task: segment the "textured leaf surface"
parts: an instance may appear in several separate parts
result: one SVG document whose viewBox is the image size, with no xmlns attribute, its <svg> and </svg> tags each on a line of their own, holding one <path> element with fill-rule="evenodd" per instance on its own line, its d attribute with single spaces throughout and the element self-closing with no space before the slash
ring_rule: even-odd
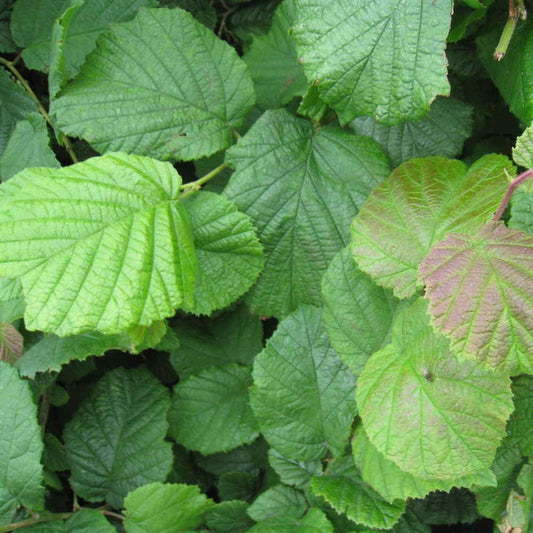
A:
<svg viewBox="0 0 533 533">
<path fill-rule="evenodd" d="M 251 364 L 255 355 L 260 352 L 263 347 L 262 337 L 263 333 L 261 322 L 257 316 L 252 316 L 245 305 L 241 305 L 234 311 L 228 312 L 211 319 L 178 319 L 173 322 L 173 327 L 180 341 L 180 347 L 171 353 L 170 361 L 183 380 L 187 377 L 205 368 L 236 362 L 244 365 Z"/>
<path fill-rule="evenodd" d="M 412 305 L 403 307 L 394 322 L 391 343 L 371 357 L 358 380 L 357 403 L 366 432 L 373 445 L 387 458 L 412 475 L 428 479 L 450 480 L 473 474 L 490 467 L 499 443 L 505 433 L 505 423 L 513 408 L 511 398 L 510 380 L 507 376 L 485 369 L 471 361 L 458 361 L 450 351 L 448 340 L 430 327 L 426 301 L 418 299 Z"/>
<path fill-rule="evenodd" d="M 233 204 L 223 197 L 210 192 L 200 192 L 185 200 L 184 204 L 190 216 L 197 257 L 197 266 L 195 280 L 194 305 L 186 306 L 186 310 L 198 315 L 209 314 L 214 310 L 226 307 L 249 289 L 256 280 L 263 266 L 263 250 L 251 221 L 247 215 L 238 211 Z"/>
<path fill-rule="evenodd" d="M 422 498 L 432 491 L 439 490 L 447 491 L 454 487 L 470 487 L 474 485 L 484 486 L 496 484 L 496 479 L 490 470 L 486 468 L 474 474 L 446 480 L 436 479 L 422 479 L 400 469 L 395 463 L 388 459 L 375 448 L 369 440 L 362 426 L 358 431 L 356 437 L 352 443 L 355 463 L 361 473 L 363 480 L 379 493 L 384 499 L 390 502 L 397 500 L 405 500 L 409 498 Z"/>
<path fill-rule="evenodd" d="M 38 511 L 43 509 L 44 501 L 44 488 L 42 484 L 42 467 L 40 461 L 43 449 L 43 445 L 40 434 L 40 428 L 37 421 L 37 409 L 33 401 L 29 384 L 20 378 L 16 369 L 4 361 L 0 361 L 0 404 L 2 408 L 0 412 L 0 426 L 2 430 L 0 434 L 0 520 L 6 513 L 6 508 L 13 509 L 21 505 L 31 510 Z"/>
<path fill-rule="evenodd" d="M 84 509 L 76 513 L 66 521 L 66 533 L 114 533 L 116 530 L 114 526 L 110 524 L 103 514 L 95 510 L 89 509 Z"/>
<path fill-rule="evenodd" d="M 0 360 L 13 365 L 22 354 L 23 350 L 23 344 L 24 340 L 21 334 L 10 323 L 0 322 Z"/>
<path fill-rule="evenodd" d="M 17 123 L 4 152 L 0 158 L 0 179 L 2 182 L 7 180 L 20 171 L 28 167 L 56 167 L 60 166 L 54 154 L 49 145 L 49 137 L 45 121 L 41 116 L 34 113 L 27 114 L 25 120 L 21 120 Z"/>
<path fill-rule="evenodd" d="M 425 3 L 401 2 L 397 0 L 374 0 L 366 2 L 354 2 L 350 0 L 297 0 L 298 20 L 294 33 L 308 80 L 317 84 L 322 98 L 336 110 L 343 124 L 360 115 L 372 116 L 382 123 L 392 124 L 419 118 L 425 114 L 436 95 L 449 93 L 444 52 L 450 22 L 452 3 L 448 1 Z"/>
<path fill-rule="evenodd" d="M 249 403 L 248 389 L 252 382 L 251 369 L 235 364 L 229 364 L 205 369 L 181 382 L 176 387 L 169 415 L 170 433 L 179 443 L 189 449 L 199 451 L 205 455 L 230 450 L 243 444 L 252 442 L 259 434 L 258 427 Z"/>
<path fill-rule="evenodd" d="M 533 239 L 531 235 L 507 228 L 502 223 L 485 225 L 477 235 L 451 234 L 442 242 L 434 246 L 420 267 L 421 276 L 426 285 L 426 295 L 429 300 L 432 319 L 437 328 L 450 337 L 453 349 L 461 355 L 486 362 L 493 367 L 498 367 L 513 375 L 533 372 Z"/>
<path fill-rule="evenodd" d="M 446 234 L 455 231 L 473 232 L 492 217 L 505 193 L 508 182 L 505 170 L 512 171 L 512 166 L 505 156 L 489 155 L 481 158 L 468 169 L 462 162 L 437 157 L 411 160 L 397 168 L 386 181 L 374 190 L 352 224 L 352 252 L 360 268 L 372 276 L 379 284 L 393 289 L 396 296 L 403 299 L 412 295 L 423 286 L 417 279 L 418 265 L 428 253 L 432 245 L 442 240 Z"/>
<path fill-rule="evenodd" d="M 285 457 L 276 450 L 270 447 L 268 454 L 269 464 L 279 476 L 281 481 L 288 485 L 293 485 L 297 487 L 307 484 L 312 477 L 321 474 L 322 470 L 322 465 L 319 460 L 309 461 L 299 461 Z"/>
<path fill-rule="evenodd" d="M 215 8 L 209 2 L 209 0 L 159 0 L 159 5 L 167 7 L 177 7 L 189 11 L 198 21 L 203 23 L 207 27 L 214 31 L 217 21 L 217 14 Z"/>
<path fill-rule="evenodd" d="M 91 159 L 73 166 L 60 169 L 27 169 L 1 186 L 0 192 L 1 218 L 4 230 L 0 236 L 0 276 L 21 276 L 27 305 L 25 319 L 27 328 L 51 331 L 62 336 L 93 330 L 109 334 L 117 333 L 132 326 L 145 325 L 174 314 L 176 307 L 190 300 L 194 286 L 194 251 L 188 215 L 177 200 L 181 179 L 171 165 L 139 156 L 117 153 Z"/>
<path fill-rule="evenodd" d="M 266 108 L 273 108 L 282 106 L 291 101 L 293 97 L 301 95 L 306 91 L 307 82 L 302 66 L 298 59 L 295 43 L 288 33 L 296 20 L 296 9 L 294 0 L 284 0 L 276 10 L 269 32 L 265 35 L 255 37 L 243 57 L 249 68 L 255 87 L 257 104 Z"/>
<path fill-rule="evenodd" d="M 141 9 L 135 19 L 127 23 L 115 25 L 99 39 L 97 48 L 87 59 L 76 79 L 64 89 L 60 98 L 53 103 L 51 110 L 56 116 L 59 127 L 67 134 L 84 138 L 98 151 L 121 150 L 152 156 L 161 159 L 193 159 L 212 154 L 230 145 L 232 141 L 232 127 L 238 127 L 253 104 L 254 96 L 252 83 L 246 67 L 233 48 L 216 38 L 214 34 L 185 11 L 178 9 L 162 9 Z"/>
<path fill-rule="evenodd" d="M 524 456 L 533 456 L 533 376 L 527 376 L 525 375 L 518 378 L 513 384 L 512 388 L 514 396 L 514 400 L 515 410 L 511 416 L 508 426 L 508 431 L 514 440 L 520 447 Z"/>
<path fill-rule="evenodd" d="M 337 128 L 325 127 L 315 131 L 309 121 L 296 118 L 283 109 L 264 113 L 237 145 L 227 152 L 227 162 L 236 168 L 225 191 L 225 195 L 251 217 L 265 250 L 266 260 L 265 267 L 251 293 L 252 308 L 261 315 L 284 316 L 302 303 L 320 305 L 320 280 L 334 254 L 348 243 L 349 223 L 370 192 L 388 173 L 387 163 L 377 143 L 345 132 Z"/>
<path fill-rule="evenodd" d="M 248 515 L 246 511 L 248 507 L 248 503 L 243 501 L 235 500 L 219 503 L 208 511 L 206 517 L 206 522 L 210 529 L 216 533 L 241 533 L 248 530 L 255 523 Z"/>
<path fill-rule="evenodd" d="M 415 122 L 404 122 L 395 126 L 388 126 L 380 124 L 370 117 L 359 117 L 352 124 L 354 131 L 359 134 L 372 137 L 383 146 L 394 168 L 395 167 L 413 158 L 436 156 L 454 157 L 461 152 L 464 141 L 469 137 L 472 131 L 472 107 L 460 101 L 448 98 L 438 98 L 431 106 L 427 115 Z"/>
<path fill-rule="evenodd" d="M 181 484 L 153 483 L 140 487 L 128 494 L 124 502 L 126 518 L 124 526 L 127 533 L 178 533 L 183 531 L 195 529 L 204 522 L 205 513 L 215 504 L 199 491 L 199 487 Z"/>
<path fill-rule="evenodd" d="M 518 165 L 527 168 L 533 168 L 533 124 L 531 126 L 525 129 L 521 136 L 517 138 L 515 147 L 513 149 L 512 153 L 514 162 Z"/>
<path fill-rule="evenodd" d="M 320 509 L 312 508 L 301 518 L 293 518 L 289 516 L 272 518 L 263 521 L 255 525 L 249 529 L 248 533 L 333 533 L 334 529 L 324 513 Z"/>
<path fill-rule="evenodd" d="M 431 493 L 423 500 L 414 500 L 411 505 L 412 511 L 425 523 L 438 525 L 466 523 L 471 524 L 480 518 L 476 510 L 476 502 L 473 494 L 465 489 L 452 488 L 449 492 L 437 491 Z"/>
<path fill-rule="evenodd" d="M 529 233 L 533 233 L 533 192 L 528 192 L 524 190 L 516 190 L 513 194 L 511 201 L 511 215 L 509 221 L 509 227 L 520 230 L 525 231 Z"/>
<path fill-rule="evenodd" d="M 248 509 L 248 513 L 257 523 L 272 517 L 287 516 L 300 517 L 305 513 L 307 506 L 306 500 L 302 492 L 291 487 L 283 485 L 277 485 L 260 494 Z"/>
<path fill-rule="evenodd" d="M 345 513 L 348 518 L 359 524 L 373 528 L 389 529 L 397 522 L 405 510 L 405 502 L 401 501 L 390 503 L 386 501 L 368 485 L 362 479 L 360 474 L 354 466 L 351 457 L 346 456 L 330 464 L 330 474 L 312 478 L 311 486 L 314 493 L 325 498 L 339 513 Z"/>
<path fill-rule="evenodd" d="M 345 248 L 335 256 L 322 280 L 322 293 L 324 304 L 323 318 L 326 331 L 333 347 L 341 359 L 356 375 L 361 372 L 368 358 L 388 341 L 390 327 L 398 301 L 388 291 L 376 285 L 369 276 L 358 269 L 349 248 Z"/>
<path fill-rule="evenodd" d="M 281 322 L 265 348 L 256 358 L 253 371 L 254 386 L 251 392 L 251 403 L 262 433 L 271 446 L 287 457 L 302 461 L 319 459 L 325 455 L 328 449 L 336 456 L 343 452 L 349 433 L 351 422 L 356 413 L 353 398 L 355 379 L 331 347 L 323 329 L 320 310 L 307 306 L 301 308 Z"/>
<path fill-rule="evenodd" d="M 0 278 L 0 322 L 12 322 L 18 318 L 22 318 L 24 314 L 25 304 L 23 296 L 22 287 L 19 278 Z"/>
<path fill-rule="evenodd" d="M 152 374 L 143 368 L 130 370 L 119 368 L 108 373 L 100 380 L 91 394 L 80 406 L 72 419 L 65 427 L 64 440 L 71 471 L 70 482 L 78 495 L 89 501 L 105 501 L 115 508 L 120 508 L 124 498 L 130 491 L 150 482 L 164 481 L 171 468 L 172 460 L 171 444 L 164 441 L 168 426 L 166 419 L 169 400 L 167 391 Z"/>
</svg>

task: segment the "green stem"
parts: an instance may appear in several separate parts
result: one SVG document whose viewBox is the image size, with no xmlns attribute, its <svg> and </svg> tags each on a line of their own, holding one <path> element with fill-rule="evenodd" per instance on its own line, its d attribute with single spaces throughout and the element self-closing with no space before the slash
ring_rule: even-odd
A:
<svg viewBox="0 0 533 533">
<path fill-rule="evenodd" d="M 190 195 L 199 190 L 202 186 L 204 184 L 213 178 L 226 168 L 227 168 L 227 164 L 222 164 L 217 167 L 201 178 L 193 182 L 182 185 L 181 190 L 184 192 L 178 198 L 182 199 Z"/>
<path fill-rule="evenodd" d="M 13 62 L 8 61 L 0 56 L 0 63 L 6 66 L 21 84 L 28 94 L 35 102 L 39 111 L 51 128 L 55 131 L 55 129 L 50 117 L 46 110 L 36 95 L 31 88 L 28 83 L 15 66 Z M 64 134 L 60 132 L 59 136 L 71 158 L 74 163 L 80 162 L 75 153 L 69 140 Z"/>
<path fill-rule="evenodd" d="M 494 54 L 494 59 L 500 61 L 504 57 L 506 53 L 516 27 L 517 19 L 515 18 L 509 18 L 506 23 L 503 30 L 499 41 L 496 47 Z"/>
<path fill-rule="evenodd" d="M 507 207 L 513 194 L 517 187 L 525 181 L 533 176 L 533 169 L 529 169 L 524 172 L 515 178 L 509 185 L 506 193 L 500 205 L 497 210 L 494 214 L 492 220 L 494 221 L 498 221 Z"/>
<path fill-rule="evenodd" d="M 40 517 L 30 518 L 23 521 L 18 522 L 10 524 L 4 526 L 0 526 L 0 533 L 8 533 L 17 529 L 33 525 L 34 524 L 48 522 L 61 520 L 65 520 L 71 517 L 75 513 L 60 513 L 54 514 L 47 515 Z"/>
</svg>

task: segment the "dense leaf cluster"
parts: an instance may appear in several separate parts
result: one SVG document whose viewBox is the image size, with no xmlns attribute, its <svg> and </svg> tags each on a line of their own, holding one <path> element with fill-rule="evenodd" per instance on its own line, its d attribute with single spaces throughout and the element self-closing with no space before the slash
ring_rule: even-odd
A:
<svg viewBox="0 0 533 533">
<path fill-rule="evenodd" d="M 379 531 L 429 533 L 434 526 L 466 522 L 475 530 L 533 533 L 533 185 L 533 42 L 533 16 L 526 20 L 527 2 L 347 0 L 0 0 L 0 229 L 0 532 L 253 533 L 345 533 Z"/>
</svg>

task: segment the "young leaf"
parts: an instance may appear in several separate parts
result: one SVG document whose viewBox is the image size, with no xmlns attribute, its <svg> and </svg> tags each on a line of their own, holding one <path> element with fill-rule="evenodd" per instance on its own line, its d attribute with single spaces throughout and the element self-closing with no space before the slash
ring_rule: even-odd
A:
<svg viewBox="0 0 533 533">
<path fill-rule="evenodd" d="M 4 361 L 0 361 L 0 421 L 2 431 L 0 439 L 0 524 L 6 519 L 8 523 L 13 516 L 15 509 L 21 505 L 33 511 L 39 511 L 43 509 L 44 503 L 44 492 L 42 470 L 40 460 L 43 449 L 39 425 L 37 421 L 37 412 L 28 383 L 20 378 L 16 369 Z"/>
<path fill-rule="evenodd" d="M 250 216 L 258 230 L 259 238 L 265 248 L 266 261 L 265 268 L 251 294 L 252 309 L 262 315 L 284 316 L 301 304 L 320 305 L 320 278 L 336 252 L 347 244 L 349 223 L 370 192 L 388 173 L 387 163 L 378 145 L 374 141 L 347 133 L 337 128 L 326 127 L 316 130 L 309 121 L 292 117 L 285 109 L 265 112 L 237 145 L 227 152 L 227 162 L 236 168 L 224 193 L 243 211 Z"/>
<path fill-rule="evenodd" d="M 354 2 L 350 0 L 297 0 L 298 18 L 294 31 L 297 46 L 308 80 L 317 84 L 323 100 L 335 109 L 342 124 L 360 115 L 369 115 L 381 122 L 391 125 L 407 120 L 416 120 L 426 114 L 432 101 L 437 94 L 448 95 L 449 91 L 444 51 L 451 18 L 452 2 L 448 1 L 425 3 L 399 3 L 394 0 L 374 0 L 366 2 Z"/>
<path fill-rule="evenodd" d="M 512 387 L 514 398 L 515 409 L 508 423 L 508 432 L 514 440 L 520 447 L 524 456 L 528 456 L 533 457 L 533 376 L 528 376 L 524 375 L 515 380 Z"/>
<path fill-rule="evenodd" d="M 162 159 L 193 159 L 212 154 L 230 145 L 233 137 L 232 129 L 241 125 L 254 100 L 252 83 L 245 64 L 228 44 L 216 38 L 214 34 L 185 11 L 178 9 L 141 9 L 135 19 L 127 23 L 115 25 L 99 38 L 96 50 L 90 54 L 76 79 L 64 89 L 60 97 L 52 103 L 51 110 L 57 118 L 58 125 L 66 134 L 82 137 L 100 152 L 115 150 L 133 151 Z"/>
<path fill-rule="evenodd" d="M 533 260 L 533 236 L 506 227 L 501 223 L 493 223 L 482 227 L 477 234 L 469 235 L 454 233 L 433 247 L 420 266 L 420 275 L 426 286 L 426 296 L 429 300 L 432 321 L 439 330 L 450 337 L 452 347 L 459 355 L 487 362 L 491 367 L 497 367 L 510 374 L 533 373 L 533 274 L 531 267 Z"/>
<path fill-rule="evenodd" d="M 139 156 L 116 153 L 93 159 L 62 169 L 26 169 L 0 187 L 1 220 L 4 230 L 0 236 L 0 276 L 21 276 L 26 300 L 25 320 L 27 328 L 50 331 L 62 336 L 94 330 L 107 334 L 118 333 L 132 326 L 145 325 L 174 314 L 176 307 L 190 301 L 194 287 L 195 261 L 191 230 L 187 214 L 178 199 L 181 179 L 171 165 Z"/>
<path fill-rule="evenodd" d="M 393 323 L 392 342 L 372 356 L 358 380 L 357 404 L 368 437 L 377 450 L 407 473 L 425 479 L 456 480 L 461 477 L 475 474 L 490 467 L 499 443 L 505 433 L 505 423 L 513 409 L 510 381 L 507 376 L 485 369 L 470 361 L 458 361 L 450 350 L 448 340 L 434 331 L 429 323 L 426 302 L 420 297 L 410 305 L 402 308 Z"/>
<path fill-rule="evenodd" d="M 118 368 L 109 372 L 99 381 L 91 394 L 80 406 L 72 419 L 65 427 L 64 440 L 71 471 L 70 483 L 78 495 L 91 502 L 104 500 L 115 508 L 120 508 L 127 493 L 147 483 L 164 481 L 171 468 L 172 460 L 171 444 L 164 441 L 168 426 L 166 419 L 169 402 L 168 391 L 145 369 L 141 368 L 129 370 Z"/>
<path fill-rule="evenodd" d="M 295 518 L 290 516 L 274 517 L 263 521 L 255 525 L 247 531 L 249 533 L 334 533 L 334 529 L 324 513 L 320 509 L 312 508 L 301 518 Z"/>
<path fill-rule="evenodd" d="M 182 484 L 151 483 L 138 488 L 128 494 L 124 501 L 126 518 L 124 522 L 124 526 L 127 533 L 178 532 L 195 529 L 204 523 L 206 512 L 214 506 L 213 502 L 200 492 L 199 487 Z"/>
<path fill-rule="evenodd" d="M 348 246 L 335 256 L 322 280 L 322 293 L 324 304 L 323 319 L 325 328 L 333 347 L 341 359 L 356 375 L 361 372 L 368 358 L 388 341 L 390 327 L 398 301 L 386 290 L 376 285 L 369 276 L 358 269 Z"/>
<path fill-rule="evenodd" d="M 533 192 L 528 192 L 524 190 L 516 190 L 513 194 L 511 201 L 511 215 L 509 221 L 509 227 L 531 233 L 533 233 Z"/>
<path fill-rule="evenodd" d="M 351 422 L 356 413 L 353 398 L 355 387 L 355 378 L 341 361 L 331 347 L 323 329 L 320 310 L 305 305 L 282 321 L 262 352 L 256 357 L 253 374 L 254 386 L 251 391 L 251 403 L 262 433 L 271 446 L 287 457 L 300 461 L 309 461 L 323 458 L 329 449 L 335 455 L 340 455 L 344 450 L 350 429 Z"/>
<path fill-rule="evenodd" d="M 197 265 L 195 279 L 194 304 L 184 306 L 187 311 L 198 315 L 209 314 L 215 309 L 221 309 L 233 302 L 253 285 L 263 267 L 263 249 L 257 238 L 255 230 L 249 217 L 238 211 L 233 204 L 223 197 L 209 192 L 198 192 L 184 201 L 184 205 L 190 216 L 197 257 Z"/>
<path fill-rule="evenodd" d="M 226 451 L 255 440 L 259 434 L 257 424 L 249 404 L 248 388 L 251 384 L 251 369 L 234 363 L 205 369 L 176 385 L 172 403 L 169 413 L 170 434 L 179 443 L 189 449 L 199 451 L 203 454 L 209 454 Z"/>
<path fill-rule="evenodd" d="M 249 506 L 247 502 L 236 500 L 222 502 L 211 508 L 207 511 L 206 518 L 206 522 L 209 528 L 216 533 L 241 533 L 248 530 L 255 522 L 250 518 L 246 512 Z"/>
<path fill-rule="evenodd" d="M 368 485 L 362 479 L 354 465 L 351 457 L 345 456 L 329 464 L 329 474 L 313 478 L 311 482 L 311 486 L 314 493 L 323 497 L 340 513 L 345 513 L 347 517 L 358 524 L 377 529 L 389 529 L 397 522 L 405 510 L 405 502 L 399 500 L 392 503 L 386 501 Z"/>
<path fill-rule="evenodd" d="M 276 9 L 270 31 L 265 35 L 255 37 L 243 57 L 249 68 L 255 87 L 257 98 L 257 104 L 265 108 L 281 107 L 291 101 L 293 97 L 301 95 L 306 91 L 307 82 L 303 69 L 299 62 L 294 42 L 288 34 L 296 19 L 296 9 L 294 0 L 286 0 Z"/>
<path fill-rule="evenodd" d="M 468 169 L 463 162 L 438 157 L 411 160 L 394 170 L 388 179 L 374 190 L 352 224 L 352 252 L 360 268 L 372 276 L 379 284 L 393 289 L 395 295 L 401 299 L 411 296 L 423 286 L 417 279 L 417 270 L 420 263 L 428 253 L 432 245 L 442 240 L 446 234 L 455 231 L 472 233 L 493 215 L 506 191 L 508 180 L 505 170 L 512 171 L 513 167 L 505 156 L 489 155 L 480 159 Z"/>
<path fill-rule="evenodd" d="M 525 129 L 520 137 L 517 138 L 515 147 L 513 148 L 512 153 L 514 162 L 518 165 L 527 168 L 533 168 L 533 124 L 531 126 Z"/>
<path fill-rule="evenodd" d="M 395 126 L 388 126 L 380 124 L 370 117 L 361 117 L 352 122 L 352 127 L 357 134 L 369 136 L 373 138 L 383 146 L 394 168 L 395 167 L 413 158 L 436 156 L 454 157 L 460 153 L 464 142 L 470 135 L 472 131 L 472 121 L 473 107 L 461 101 L 449 98 L 438 98 L 431 106 L 427 115 L 415 122 L 404 122 Z"/>
<path fill-rule="evenodd" d="M 271 517 L 284 516 L 289 516 L 297 518 L 301 517 L 305 512 L 307 508 L 307 503 L 302 492 L 291 487 L 283 485 L 278 485 L 260 494 L 248 509 L 248 515 L 258 523 Z"/>
<path fill-rule="evenodd" d="M 14 364 L 19 359 L 23 352 L 23 344 L 24 340 L 21 334 L 10 323 L 0 322 L 0 360 L 10 364 Z"/>
<path fill-rule="evenodd" d="M 279 453 L 276 449 L 270 448 L 268 452 L 268 456 L 269 464 L 279 476 L 281 480 L 284 484 L 300 487 L 307 484 L 313 476 L 317 476 L 321 474 L 322 470 L 322 463 L 318 460 L 304 462 L 288 458 Z"/>
<path fill-rule="evenodd" d="M 46 124 L 42 116 L 35 113 L 29 113 L 24 120 L 17 122 L 14 130 L 0 159 L 0 180 L 4 182 L 19 172 L 28 167 L 59 167 L 60 165 L 49 145 L 49 138 Z"/>
</svg>

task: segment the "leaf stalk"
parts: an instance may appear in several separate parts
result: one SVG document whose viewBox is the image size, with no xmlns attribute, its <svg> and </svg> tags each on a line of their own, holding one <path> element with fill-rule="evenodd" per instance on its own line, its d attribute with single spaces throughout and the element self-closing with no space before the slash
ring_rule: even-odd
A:
<svg viewBox="0 0 533 533">
<path fill-rule="evenodd" d="M 525 181 L 533 176 L 533 169 L 529 169 L 524 172 L 515 178 L 509 185 L 505 195 L 497 210 L 494 214 L 492 220 L 494 221 L 498 221 L 507 207 L 513 194 L 517 187 Z"/>
<path fill-rule="evenodd" d="M 202 186 L 217 175 L 227 167 L 227 165 L 223 163 L 198 180 L 182 185 L 181 189 L 183 192 L 179 197 L 179 199 L 183 199 L 197 191 L 201 189 Z"/>
</svg>

